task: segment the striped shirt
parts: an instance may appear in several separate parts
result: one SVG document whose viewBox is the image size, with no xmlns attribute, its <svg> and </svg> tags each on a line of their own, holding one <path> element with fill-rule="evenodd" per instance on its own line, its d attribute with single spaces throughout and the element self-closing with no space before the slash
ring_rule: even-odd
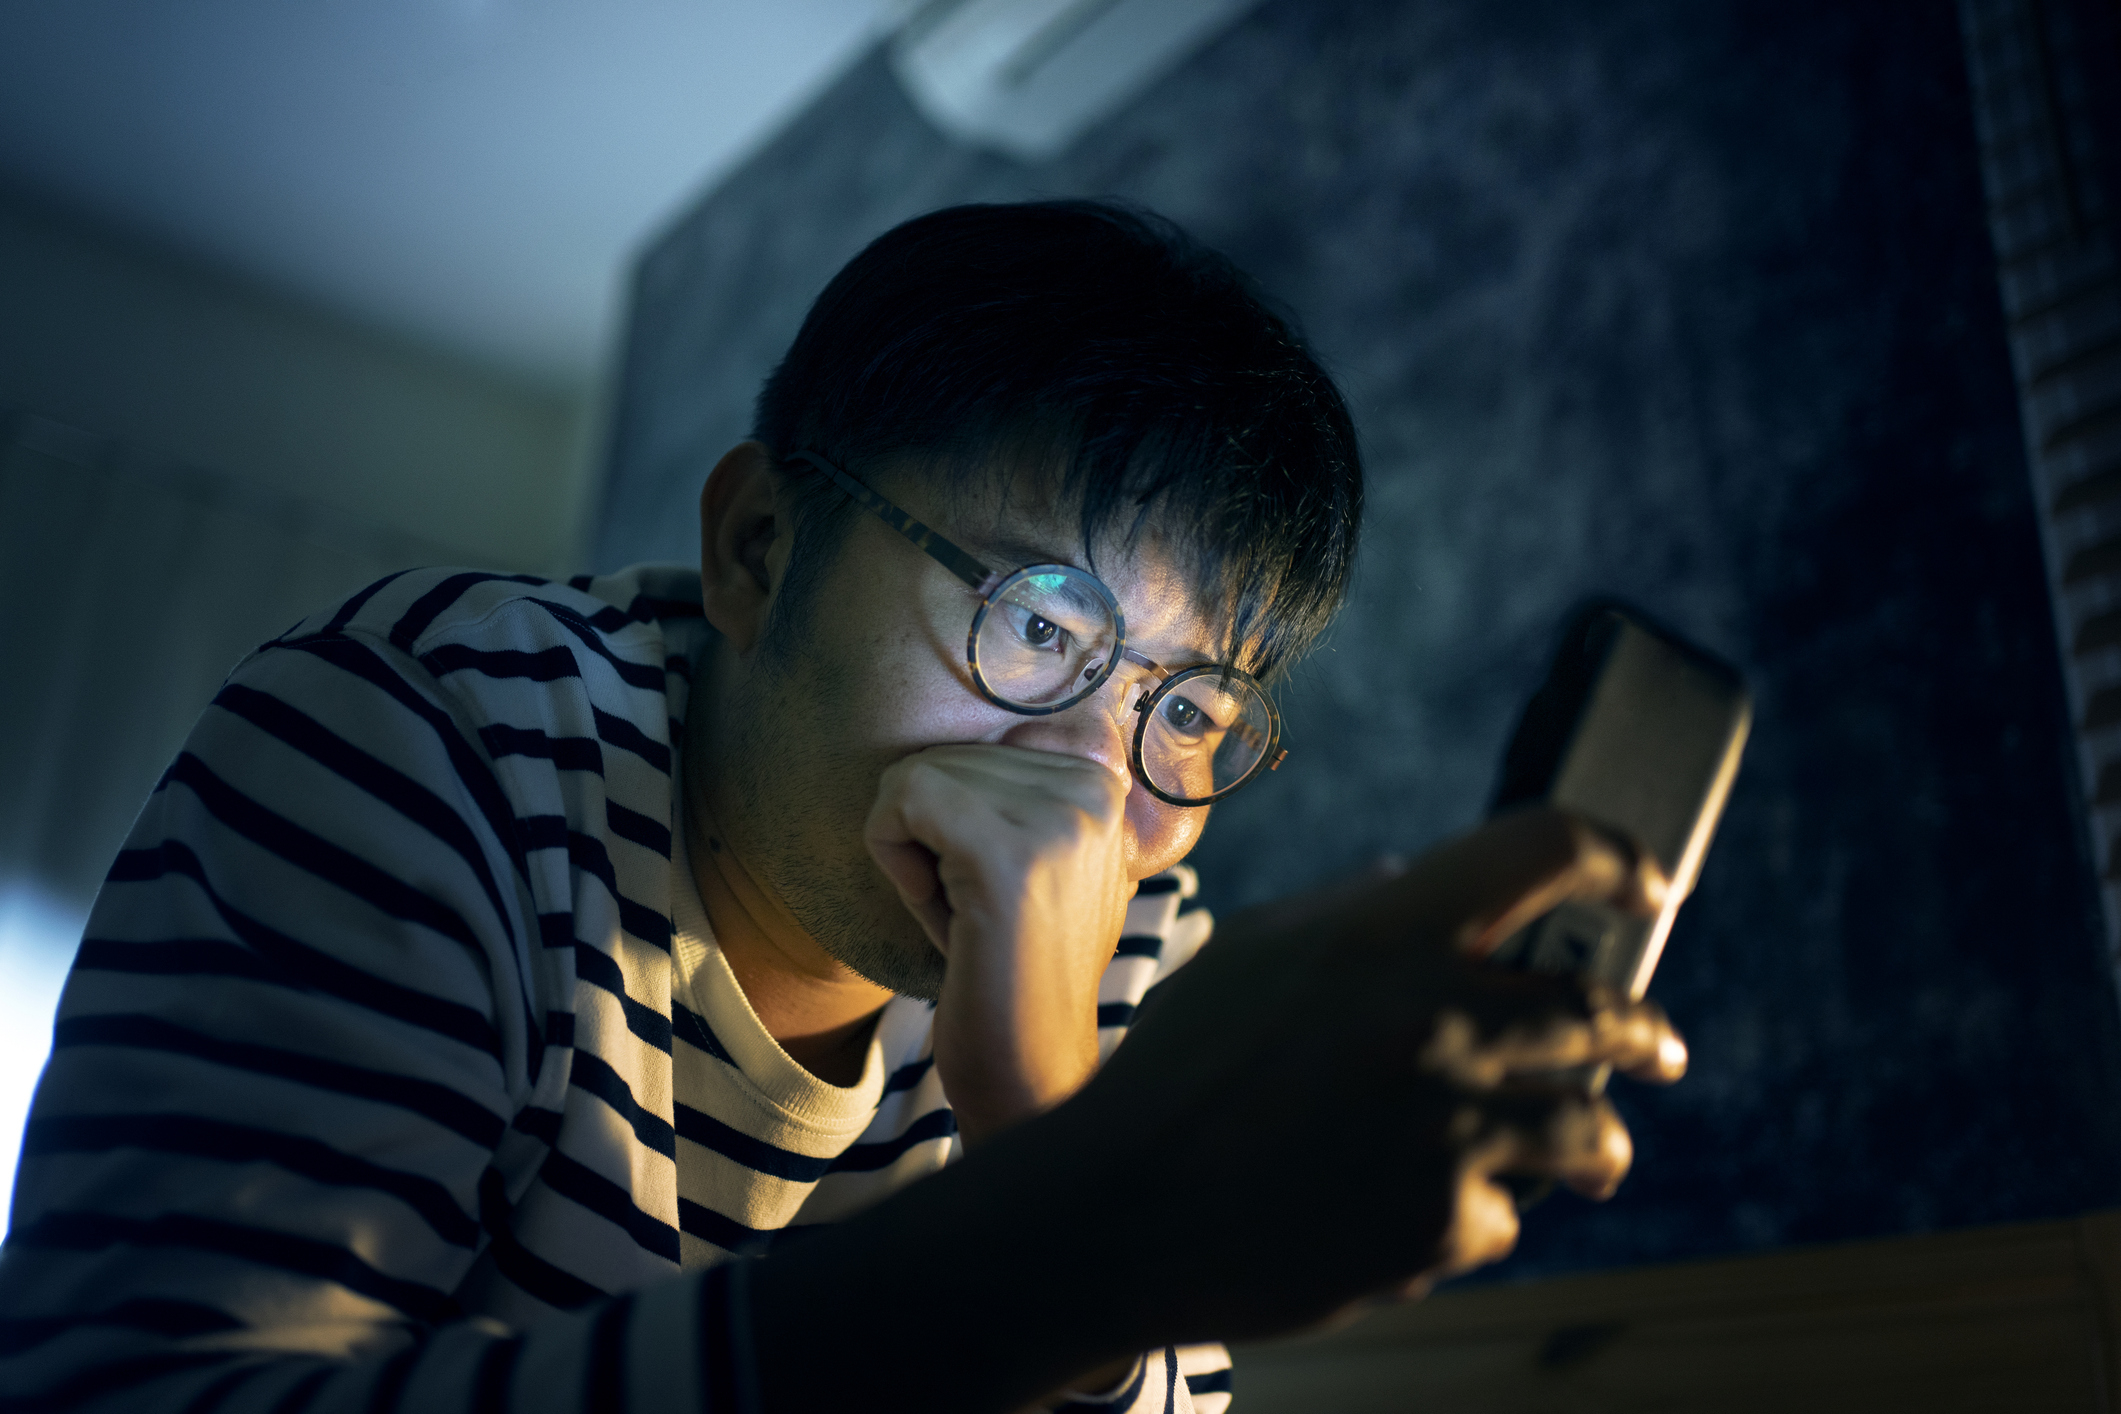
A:
<svg viewBox="0 0 2121 1414">
<path fill-rule="evenodd" d="M 145 805 L 99 896 L 64 994 L 22 1149 L 9 1237 L 0 1251 L 0 1402 L 9 1407 L 191 1411 L 740 1409 L 741 1360 L 728 1341 L 732 1254 L 844 1216 L 948 1161 L 956 1128 L 929 1059 L 929 1009 L 905 998 L 888 1004 L 856 1087 L 826 1087 L 791 1062 L 759 1024 L 715 947 L 677 839 L 673 742 L 708 638 L 693 570 L 649 567 L 571 582 L 438 570 L 393 575 L 263 646 L 232 674 Z M 1100 995 L 1100 1043 L 1115 1045 L 1142 994 L 1206 940 L 1206 913 L 1179 911 L 1192 879 L 1180 869 L 1144 883 Z M 1228 1403 L 1228 1357 L 1202 1346 L 1147 1355 L 1098 1407 L 1216 1412 Z"/>
</svg>

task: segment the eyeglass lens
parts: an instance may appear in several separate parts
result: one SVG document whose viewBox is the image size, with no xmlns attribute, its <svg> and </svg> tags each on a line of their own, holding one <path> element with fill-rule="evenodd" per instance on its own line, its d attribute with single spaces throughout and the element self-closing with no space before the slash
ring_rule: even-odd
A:
<svg viewBox="0 0 2121 1414">
<path fill-rule="evenodd" d="M 1146 780 L 1164 795 L 1183 801 L 1205 801 L 1233 788 L 1260 768 L 1271 744 L 1272 711 L 1256 684 L 1223 668 L 1206 666 L 1175 675 L 1155 694 L 1145 713 L 1138 740 L 1140 767 Z"/>
<path fill-rule="evenodd" d="M 1051 711 L 1089 693 L 1103 680 L 1119 645 L 1118 621 L 1107 591 L 1090 576 L 1061 567 L 1041 566 L 1017 573 L 999 587 L 983 614 L 974 640 L 975 667 L 989 692 L 1004 703 Z"/>
</svg>

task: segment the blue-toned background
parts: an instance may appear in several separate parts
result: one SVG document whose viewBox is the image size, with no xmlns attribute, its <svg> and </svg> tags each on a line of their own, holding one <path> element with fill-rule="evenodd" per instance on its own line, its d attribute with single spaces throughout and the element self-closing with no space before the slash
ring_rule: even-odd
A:
<svg viewBox="0 0 2121 1414">
<path fill-rule="evenodd" d="M 1372 473 L 1371 508 L 1356 599 L 1327 646 L 1283 690 L 1295 751 L 1281 774 L 1221 811 L 1196 859 L 1218 908 L 1273 895 L 1464 826 L 1478 816 L 1496 756 L 1567 604 L 1594 589 L 1632 597 L 1743 664 L 1758 691 L 1757 735 L 1716 850 L 1654 988 L 1694 1040 L 1695 1074 L 1671 1093 L 1622 1092 L 1640 1149 L 1638 1176 L 1604 1208 L 1559 1198 L 1531 1218 L 1516 1274 L 2054 1215 L 2121 1202 L 2121 1037 L 2078 826 L 2064 706 L 1982 205 L 1956 17 L 1943 4 L 1272 0 L 1053 165 L 1032 169 L 951 147 L 912 112 L 879 58 L 862 65 L 654 246 L 639 271 L 596 562 L 693 557 L 692 498 L 715 456 L 746 433 L 749 397 L 832 270 L 890 224 L 941 204 L 1051 194 L 1120 195 L 1160 209 L 1235 257 L 1295 312 L 1352 397 Z"/>
</svg>

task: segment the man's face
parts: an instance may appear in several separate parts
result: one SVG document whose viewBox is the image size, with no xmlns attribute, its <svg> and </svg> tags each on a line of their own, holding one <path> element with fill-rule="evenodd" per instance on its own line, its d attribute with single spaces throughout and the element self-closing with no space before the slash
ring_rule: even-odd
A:
<svg viewBox="0 0 2121 1414">
<path fill-rule="evenodd" d="M 863 828 L 886 766 L 932 745 L 983 742 L 1073 754 L 1099 763 L 1130 781 L 1124 838 L 1128 876 L 1138 881 L 1179 862 L 1196 842 L 1209 811 L 1162 803 L 1133 780 L 1128 765 L 1135 715 L 1131 683 L 1117 675 L 1088 699 L 1058 714 L 1029 718 L 992 705 L 977 693 L 965 660 L 965 639 L 978 601 L 958 579 L 885 525 L 864 513 L 849 526 L 840 553 L 796 622 L 775 624 L 772 637 L 735 667 L 743 681 L 729 683 L 715 748 L 724 787 L 717 819 L 742 864 L 825 950 L 872 981 L 907 995 L 934 997 L 940 989 L 944 963 L 863 845 Z M 1129 646 L 1171 670 L 1215 660 L 1220 640 L 1196 601 L 1187 557 L 1169 538 L 1149 529 L 1133 545 L 1101 544 L 1093 561 L 1080 540 L 1078 521 L 1045 498 L 1013 493 L 952 512 L 917 483 L 886 478 L 875 488 L 996 569 L 1055 562 L 1091 568 L 1114 592 L 1125 616 Z"/>
</svg>

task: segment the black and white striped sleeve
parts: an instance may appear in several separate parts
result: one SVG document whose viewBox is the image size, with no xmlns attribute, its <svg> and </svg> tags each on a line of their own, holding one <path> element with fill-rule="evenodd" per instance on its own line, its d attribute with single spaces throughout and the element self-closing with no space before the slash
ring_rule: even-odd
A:
<svg viewBox="0 0 2121 1414">
<path fill-rule="evenodd" d="M 9 1236 L 0 1253 L 0 1406 L 143 1411 L 552 1410 L 716 1407 L 726 1272 L 669 1280 L 513 1331 L 462 1316 L 452 1295 L 489 1237 L 482 1205 L 509 1120 L 554 1081 L 544 1036 L 551 999 L 538 994 L 535 929 L 511 814 L 462 704 L 444 694 L 415 658 L 372 636 L 325 631 L 268 645 L 232 675 L 145 806 L 97 902 L 64 996 L 24 1142 Z"/>
</svg>

